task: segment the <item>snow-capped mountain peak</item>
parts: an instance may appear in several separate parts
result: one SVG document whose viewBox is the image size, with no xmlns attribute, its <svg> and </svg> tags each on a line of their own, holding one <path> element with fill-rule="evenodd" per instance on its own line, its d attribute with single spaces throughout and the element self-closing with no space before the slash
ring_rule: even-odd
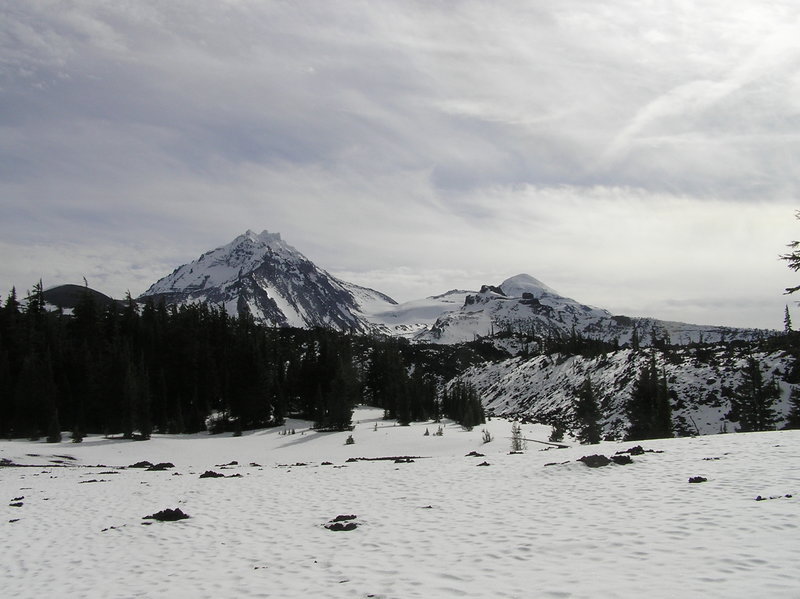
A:
<svg viewBox="0 0 800 599">
<path fill-rule="evenodd" d="M 545 294 L 560 296 L 559 293 L 539 280 L 530 275 L 522 273 L 504 280 L 499 287 L 506 296 L 521 298 L 526 293 L 530 293 L 534 298 L 539 299 Z"/>
<path fill-rule="evenodd" d="M 318 267 L 275 232 L 248 230 L 227 244 L 205 253 L 196 260 L 182 266 L 150 287 L 142 296 L 162 298 L 169 304 L 205 302 L 220 306 L 233 315 L 250 314 L 255 320 L 270 326 L 323 327 L 364 332 L 378 332 L 409 337 L 425 342 L 456 343 L 503 332 L 544 338 L 578 333 L 584 336 L 626 344 L 636 339 L 643 344 L 667 340 L 677 343 L 753 338 L 757 331 L 702 326 L 612 315 L 608 311 L 565 297 L 535 277 L 525 273 L 508 278 L 499 285 L 483 285 L 479 291 L 454 291 L 398 305 L 393 299 L 377 291 L 340 280 Z"/>
<path fill-rule="evenodd" d="M 375 327 L 364 317 L 365 305 L 374 310 L 376 305 L 385 305 L 387 309 L 396 303 L 392 299 L 376 291 L 341 281 L 318 267 L 282 239 L 280 233 L 272 233 L 266 230 L 259 234 L 249 230 L 229 243 L 204 254 L 194 261 L 182 266 L 150 287 L 141 297 L 159 297 L 172 304 L 204 302 L 221 305 L 231 314 L 239 315 L 246 313 L 262 323 L 275 326 L 324 326 L 341 330 L 369 331 Z"/>
</svg>

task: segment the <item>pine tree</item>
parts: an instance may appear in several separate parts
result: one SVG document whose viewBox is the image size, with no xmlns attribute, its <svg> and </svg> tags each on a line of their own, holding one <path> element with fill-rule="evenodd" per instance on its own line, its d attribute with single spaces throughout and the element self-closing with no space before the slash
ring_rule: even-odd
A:
<svg viewBox="0 0 800 599">
<path fill-rule="evenodd" d="M 792 332 L 792 323 L 788 307 L 788 305 L 785 305 L 784 324 L 784 333 L 788 333 Z"/>
<path fill-rule="evenodd" d="M 795 240 L 791 242 L 786 246 L 793 250 L 789 253 L 781 255 L 780 258 L 788 263 L 788 268 L 796 272 L 800 270 L 800 241 Z M 789 287 L 785 289 L 785 294 L 791 294 L 799 290 L 800 290 L 800 285 Z M 796 218 L 800 219 L 800 211 L 796 211 L 795 216 Z"/>
<path fill-rule="evenodd" d="M 672 426 L 670 396 L 664 372 L 659 378 L 654 354 L 652 354 L 649 365 L 641 370 L 638 378 L 634 385 L 631 397 L 626 406 L 626 411 L 631 424 L 626 436 L 627 440 L 640 440 L 656 438 L 672 437 Z"/>
<path fill-rule="evenodd" d="M 728 416 L 730 420 L 739 422 L 738 432 L 745 432 L 773 430 L 777 417 L 774 406 L 780 395 L 780 391 L 775 381 L 765 382 L 758 362 L 754 357 L 749 356 L 742 371 L 743 381 L 735 390 L 731 402 L 731 411 Z"/>
<path fill-rule="evenodd" d="M 577 394 L 574 404 L 575 416 L 578 424 L 577 437 L 582 444 L 595 444 L 600 442 L 601 438 L 601 428 L 599 422 L 601 415 L 591 380 L 591 378 L 587 375 Z"/>
<path fill-rule="evenodd" d="M 790 410 L 787 416 L 787 421 L 784 429 L 800 429 L 800 388 L 794 386 L 790 395 Z"/>
<path fill-rule="evenodd" d="M 522 432 L 521 425 L 517 422 L 513 422 L 511 430 L 511 452 L 519 452 L 524 451 L 527 447 L 527 442 L 524 438 Z"/>
</svg>

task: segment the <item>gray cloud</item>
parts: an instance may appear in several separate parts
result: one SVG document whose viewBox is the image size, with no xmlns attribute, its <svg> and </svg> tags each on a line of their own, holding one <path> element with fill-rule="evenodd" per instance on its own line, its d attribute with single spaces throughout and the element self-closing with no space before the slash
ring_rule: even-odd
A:
<svg viewBox="0 0 800 599">
<path fill-rule="evenodd" d="M 357 277 L 403 299 L 473 285 L 527 271 L 583 301 L 684 320 L 708 316 L 696 303 L 670 304 L 665 298 L 742 306 L 723 317 L 730 324 L 780 327 L 783 289 L 792 277 L 775 257 L 794 236 L 792 214 L 800 168 L 800 48 L 793 39 L 800 24 L 800 10 L 792 2 L 669 3 L 655 7 L 627 1 L 538 3 L 438 2 L 159 2 L 111 3 L 31 1 L 0 7 L 0 235 L 3 241 L 2 289 L 30 284 L 41 276 L 54 285 L 90 272 L 112 293 L 141 292 L 153 280 L 249 228 L 277 230 L 324 268 Z"/>
</svg>

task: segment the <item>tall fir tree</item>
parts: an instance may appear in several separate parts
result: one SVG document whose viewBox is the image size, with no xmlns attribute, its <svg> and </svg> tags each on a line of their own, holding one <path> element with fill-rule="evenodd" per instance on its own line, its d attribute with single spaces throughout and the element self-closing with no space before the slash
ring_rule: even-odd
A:
<svg viewBox="0 0 800 599">
<path fill-rule="evenodd" d="M 574 403 L 574 411 L 577 422 L 577 438 L 583 444 L 596 444 L 600 442 L 601 438 L 601 431 L 600 422 L 601 414 L 600 410 L 590 376 L 588 374 L 578 391 Z"/>
<path fill-rule="evenodd" d="M 800 429 L 800 389 L 796 387 L 793 387 L 789 400 L 790 400 L 790 410 L 787 416 L 787 421 L 784 429 Z"/>
<path fill-rule="evenodd" d="M 648 366 L 640 370 L 639 376 L 634 384 L 631 396 L 626 405 L 626 412 L 630 421 L 630 426 L 626 436 L 627 440 L 638 440 L 673 437 L 670 396 L 665 373 L 659 376 L 655 359 L 655 354 L 651 354 Z"/>
<path fill-rule="evenodd" d="M 742 371 L 743 381 L 735 390 L 731 399 L 731 411 L 727 417 L 731 420 L 740 424 L 736 431 L 743 432 L 762 431 L 773 430 L 777 419 L 775 404 L 780 395 L 779 387 L 775 381 L 765 381 L 759 362 L 751 355 L 747 359 Z"/>
</svg>

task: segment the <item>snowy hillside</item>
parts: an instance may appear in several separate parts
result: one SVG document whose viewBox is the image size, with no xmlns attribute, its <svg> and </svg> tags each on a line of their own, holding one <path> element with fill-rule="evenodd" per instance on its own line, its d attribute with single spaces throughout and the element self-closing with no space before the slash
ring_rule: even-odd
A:
<svg viewBox="0 0 800 599">
<path fill-rule="evenodd" d="M 726 418 L 730 410 L 730 394 L 742 381 L 742 370 L 749 354 L 723 346 L 710 349 L 677 348 L 669 352 L 622 350 L 594 358 L 578 356 L 542 355 L 530 358 L 518 357 L 495 363 L 488 362 L 468 369 L 459 379 L 475 384 L 487 409 L 498 415 L 526 415 L 541 421 L 556 419 L 571 421 L 574 400 L 586 377 L 590 377 L 603 413 L 604 434 L 619 438 L 629 425 L 624 408 L 639 372 L 648 366 L 651 355 L 655 355 L 658 370 L 665 373 L 669 387 L 674 393 L 672 402 L 673 420 L 678 434 L 713 434 L 736 429 L 737 425 Z M 753 353 L 768 381 L 773 375 L 781 388 L 781 397 L 775 406 L 782 419 L 789 410 L 789 395 L 793 386 L 784 379 L 794 365 L 794 359 L 782 352 L 766 353 Z"/>
<path fill-rule="evenodd" d="M 484 285 L 479 293 L 466 295 L 464 304 L 458 309 L 442 314 L 428 330 L 417 336 L 417 340 L 440 343 L 458 343 L 503 332 L 520 334 L 531 337 L 567 336 L 574 332 L 583 336 L 610 342 L 616 341 L 621 345 L 630 344 L 636 335 L 642 345 L 650 345 L 653 339 L 664 340 L 678 344 L 756 339 L 763 335 L 762 331 L 714 326 L 707 326 L 614 315 L 603 309 L 583 304 L 561 295 L 547 285 L 527 274 L 520 274 L 505 281 L 498 286 Z"/>
<path fill-rule="evenodd" d="M 317 433 L 300 420 L 287 423 L 297 434 L 282 435 L 283 429 L 256 430 L 237 438 L 225 435 L 155 436 L 148 443 L 91 437 L 76 445 L 0 441 L 0 489 L 6 500 L 1 528 L 6 549 L 0 558 L 4 596 L 106 599 L 171 597 L 382 598 L 422 599 L 458 597 L 628 598 L 741 597 L 796 598 L 800 592 L 797 574 L 800 431 L 719 435 L 641 442 L 644 451 L 628 464 L 589 468 L 578 459 L 595 453 L 610 456 L 632 449 L 632 442 L 553 449 L 531 442 L 523 454 L 509 455 L 510 423 L 495 417 L 485 427 L 495 439 L 484 445 L 481 432 L 443 423 L 443 436 L 425 435 L 436 423 L 417 423 L 404 428 L 380 419 L 381 410 L 356 409 L 353 433 Z M 176 508 L 190 518 L 172 522 L 143 518 Z M 543 439 L 548 427 L 523 425 L 525 438 Z M 175 464 L 156 471 L 130 467 L 143 461 Z M 408 461 L 356 459 L 419 455 Z M 199 478 L 208 470 L 225 477 Z"/>
<path fill-rule="evenodd" d="M 365 318 L 363 312 L 387 309 L 397 303 L 389 297 L 376 291 L 341 281 L 319 268 L 294 248 L 282 240 L 279 233 L 248 231 L 226 245 L 206 253 L 193 262 L 182 266 L 150 287 L 139 299 L 162 298 L 169 304 L 205 302 L 222 306 L 232 315 L 249 314 L 257 321 L 270 326 L 285 326 L 304 327 L 323 326 L 338 330 L 366 332 L 374 329 Z"/>
</svg>

